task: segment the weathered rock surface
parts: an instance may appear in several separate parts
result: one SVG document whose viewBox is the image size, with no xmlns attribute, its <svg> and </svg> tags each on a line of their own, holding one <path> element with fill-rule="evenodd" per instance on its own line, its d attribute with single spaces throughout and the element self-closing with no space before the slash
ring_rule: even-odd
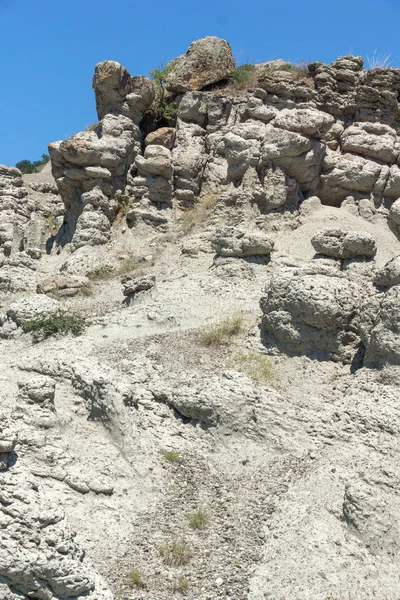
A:
<svg viewBox="0 0 400 600">
<path fill-rule="evenodd" d="M 19 325 L 23 324 L 29 321 L 45 318 L 55 315 L 60 311 L 61 305 L 57 300 L 41 295 L 35 295 L 33 296 L 28 296 L 12 303 L 7 312 L 8 317 L 14 321 Z"/>
<path fill-rule="evenodd" d="M 333 360 L 352 361 L 359 342 L 359 337 L 353 321 L 362 301 L 363 295 L 362 288 L 337 272 L 328 270 L 325 274 L 309 273 L 298 271 L 275 276 L 267 285 L 261 298 L 260 305 L 263 312 L 262 325 L 263 329 L 284 348 L 295 353 L 312 353 L 319 352 Z"/>
<path fill-rule="evenodd" d="M 358 232 L 352 231 L 348 232 L 337 229 L 329 229 L 316 234 L 311 240 L 312 245 L 317 253 L 328 256 L 341 259 L 349 259 L 357 257 L 373 258 L 376 254 L 377 249 L 375 240 L 371 235 L 364 232 Z"/>
<path fill-rule="evenodd" d="M 273 249 L 274 243 L 268 236 L 261 232 L 246 231 L 234 228 L 220 228 L 215 231 L 211 240 L 213 248 L 219 256 L 235 257 L 258 256 L 268 256 Z"/>
<path fill-rule="evenodd" d="M 232 51 L 228 42 L 217 37 L 209 36 L 196 41 L 191 44 L 185 54 L 173 60 L 167 65 L 168 73 L 166 81 L 166 87 L 170 92 L 177 93 L 201 89 L 207 86 L 228 78 L 230 74 L 235 68 L 235 62 L 232 56 Z"/>
</svg>

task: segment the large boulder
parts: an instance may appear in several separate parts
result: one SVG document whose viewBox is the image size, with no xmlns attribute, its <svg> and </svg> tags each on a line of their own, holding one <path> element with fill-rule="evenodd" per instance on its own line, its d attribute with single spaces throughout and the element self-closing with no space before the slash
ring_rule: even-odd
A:
<svg viewBox="0 0 400 600">
<path fill-rule="evenodd" d="M 32 295 L 18 300 L 11 304 L 7 312 L 8 317 L 20 325 L 33 320 L 48 318 L 57 314 L 60 310 L 61 304 L 56 300 L 43 295 Z"/>
<path fill-rule="evenodd" d="M 338 229 L 327 229 L 315 234 L 311 240 L 312 245 L 317 253 L 328 256 L 340 259 L 351 259 L 357 257 L 373 258 L 376 254 L 377 249 L 375 240 L 371 235 L 365 232 L 351 231 L 345 231 Z"/>
<path fill-rule="evenodd" d="M 166 86 L 168 90 L 173 93 L 180 93 L 195 90 L 199 90 L 207 86 L 228 78 L 230 74 L 235 68 L 236 64 L 232 56 L 232 50 L 228 42 L 217 37 L 209 36 L 193 42 L 189 47 L 186 53 L 176 58 L 167 65 L 168 74 L 166 80 Z"/>
<path fill-rule="evenodd" d="M 359 286 L 340 273 L 327 269 L 325 274 L 312 273 L 306 270 L 296 270 L 273 276 L 265 288 L 260 304 L 263 313 L 262 326 L 267 335 L 267 339 L 272 340 L 286 351 L 296 354 L 308 354 L 318 353 L 326 358 L 350 362 L 353 358 L 360 341 L 356 331 L 354 319 L 361 303 L 363 292 Z"/>
</svg>

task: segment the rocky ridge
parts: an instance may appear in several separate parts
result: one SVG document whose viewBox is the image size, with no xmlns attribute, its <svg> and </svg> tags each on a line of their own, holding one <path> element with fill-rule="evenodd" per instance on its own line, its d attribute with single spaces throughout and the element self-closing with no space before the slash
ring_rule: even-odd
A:
<svg viewBox="0 0 400 600">
<path fill-rule="evenodd" d="M 156 83 L 143 76 L 132 77 L 121 64 L 109 60 L 96 65 L 93 83 L 99 122 L 85 131 L 49 145 L 51 163 L 40 173 L 23 177 L 16 168 L 0 166 L 0 344 L 2 351 L 0 434 L 0 598 L 87 598 L 155 599 L 187 597 L 204 600 L 294 597 L 304 600 L 349 597 L 376 598 L 397 597 L 399 584 L 398 427 L 397 401 L 400 378 L 399 247 L 400 218 L 399 69 L 364 70 L 361 57 L 341 57 L 331 64 L 314 63 L 305 70 L 280 60 L 253 66 L 245 83 L 234 82 L 235 65 L 228 42 L 211 37 L 193 42 L 186 53 L 168 64 L 164 94 L 177 107 L 176 116 L 159 118 Z M 77 316 L 88 320 L 83 335 L 31 336 L 29 325 Z M 203 515 L 202 527 L 193 526 L 198 514 Z"/>
</svg>

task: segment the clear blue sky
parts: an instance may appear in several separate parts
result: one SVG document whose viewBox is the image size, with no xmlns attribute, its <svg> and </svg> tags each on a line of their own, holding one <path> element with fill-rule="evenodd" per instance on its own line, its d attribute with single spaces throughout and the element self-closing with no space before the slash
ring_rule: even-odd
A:
<svg viewBox="0 0 400 600">
<path fill-rule="evenodd" d="M 391 66 L 400 66 L 400 43 L 399 36 L 400 0 L 308 0 L 204 0 L 200 2 L 176 0 L 116 0 L 0 0 L 0 54 L 1 58 L 0 103 L 0 163 L 11 165 L 22 159 L 36 160 L 46 151 L 48 142 L 66 138 L 97 120 L 91 83 L 94 66 L 99 61 L 111 59 L 121 62 L 133 74 L 148 74 L 149 69 L 186 51 L 191 41 L 210 34 L 229 40 L 237 62 L 260 62 L 280 57 L 293 62 L 299 60 L 331 62 L 338 56 L 351 53 L 365 57 L 373 54 L 375 49 L 382 54 L 391 53 Z"/>
</svg>

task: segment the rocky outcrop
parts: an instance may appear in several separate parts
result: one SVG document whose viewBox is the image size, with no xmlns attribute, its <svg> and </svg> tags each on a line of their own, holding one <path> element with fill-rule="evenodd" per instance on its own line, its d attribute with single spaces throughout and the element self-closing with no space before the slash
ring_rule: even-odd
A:
<svg viewBox="0 0 400 600">
<path fill-rule="evenodd" d="M 110 238 L 110 228 L 119 207 L 129 205 L 128 222 L 130 227 L 144 222 L 164 232 L 171 217 L 170 207 L 188 208 L 206 194 L 217 194 L 228 204 L 256 207 L 254 217 L 273 211 L 295 211 L 305 198 L 316 196 L 325 204 L 338 206 L 350 196 L 369 220 L 376 210 L 390 208 L 392 226 L 397 232 L 398 226 L 394 201 L 400 197 L 399 138 L 400 119 L 397 98 L 399 79 L 398 70 L 389 68 L 364 71 L 361 57 L 345 56 L 328 65 L 315 63 L 305 68 L 281 61 L 273 61 L 255 66 L 247 86 L 243 84 L 238 93 L 229 77 L 235 68 L 229 43 L 218 38 L 206 37 L 193 43 L 186 53 L 167 64 L 165 96 L 177 106 L 177 117 L 150 118 L 156 93 L 153 83 L 144 77 L 131 77 L 123 66 L 113 61 L 106 61 L 96 66 L 93 84 L 100 123 L 68 140 L 50 145 L 54 175 L 66 208 L 64 223 L 57 239 L 58 243 L 72 242 L 72 249 L 87 245 L 105 244 Z"/>
<path fill-rule="evenodd" d="M 65 205 L 66 215 L 57 239 L 60 245 L 73 241 L 73 247 L 77 248 L 86 244 L 93 245 L 105 243 L 109 238 L 111 224 L 117 213 L 118 207 L 117 196 L 124 190 L 128 169 L 140 151 L 143 136 L 138 125 L 144 113 L 151 105 L 154 99 L 154 88 L 152 82 L 144 77 L 131 77 L 123 66 L 113 61 L 105 61 L 96 66 L 93 84 L 99 121 L 97 125 L 62 142 L 55 142 L 49 146 L 53 173 Z"/>
</svg>

